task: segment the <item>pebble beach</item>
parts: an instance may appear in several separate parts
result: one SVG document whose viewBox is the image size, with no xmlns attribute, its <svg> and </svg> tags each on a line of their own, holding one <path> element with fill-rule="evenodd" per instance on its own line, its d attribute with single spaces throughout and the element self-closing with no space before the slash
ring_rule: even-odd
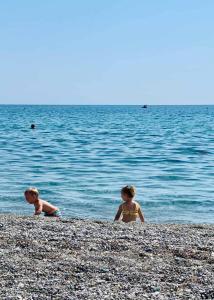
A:
<svg viewBox="0 0 214 300">
<path fill-rule="evenodd" d="M 67 300 L 82 299 L 94 300 L 107 299 L 165 299 L 214 299 L 214 225 L 142 224 L 138 223 L 128 224 L 78 219 L 69 219 L 59 220 L 40 217 L 23 217 L 12 215 L 0 215 L 0 299 L 28 300 L 41 299 Z"/>
</svg>

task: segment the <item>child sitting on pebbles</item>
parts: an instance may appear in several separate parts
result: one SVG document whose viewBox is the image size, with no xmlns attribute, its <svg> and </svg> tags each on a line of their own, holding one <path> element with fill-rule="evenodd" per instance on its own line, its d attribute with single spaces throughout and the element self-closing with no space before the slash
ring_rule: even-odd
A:
<svg viewBox="0 0 214 300">
<path fill-rule="evenodd" d="M 35 212 L 34 215 L 39 215 L 43 212 L 44 212 L 44 216 L 49 217 L 55 217 L 60 218 L 61 216 L 59 209 L 46 201 L 43 200 L 39 198 L 39 193 L 37 189 L 35 188 L 30 188 L 26 190 L 24 194 L 25 196 L 26 201 L 30 204 L 33 204 L 35 208 Z"/>
<path fill-rule="evenodd" d="M 122 214 L 122 221 L 126 223 L 136 221 L 138 217 L 140 218 L 141 222 L 144 222 L 144 217 L 140 206 L 135 200 L 134 202 L 134 198 L 136 194 L 136 190 L 134 186 L 126 186 L 122 188 L 121 193 L 121 197 L 124 202 L 124 203 L 120 205 L 117 213 L 115 217 L 114 221 L 116 221 L 120 220 Z"/>
</svg>

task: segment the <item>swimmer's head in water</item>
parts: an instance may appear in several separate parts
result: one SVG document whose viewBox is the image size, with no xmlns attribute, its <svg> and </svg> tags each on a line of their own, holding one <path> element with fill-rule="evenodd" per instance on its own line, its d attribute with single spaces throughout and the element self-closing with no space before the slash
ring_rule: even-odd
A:
<svg viewBox="0 0 214 300">
<path fill-rule="evenodd" d="M 136 194 L 136 190 L 135 187 L 131 185 L 132 186 L 128 186 L 128 185 L 126 186 L 121 189 L 121 196 L 124 201 L 126 201 L 134 198 Z"/>
<path fill-rule="evenodd" d="M 24 194 L 25 196 L 26 201 L 31 204 L 35 203 L 35 201 L 37 201 L 39 196 L 39 192 L 36 188 L 30 187 L 32 188 L 29 188 L 26 190 Z"/>
<path fill-rule="evenodd" d="M 31 129 L 35 129 L 35 124 L 31 124 Z"/>
</svg>

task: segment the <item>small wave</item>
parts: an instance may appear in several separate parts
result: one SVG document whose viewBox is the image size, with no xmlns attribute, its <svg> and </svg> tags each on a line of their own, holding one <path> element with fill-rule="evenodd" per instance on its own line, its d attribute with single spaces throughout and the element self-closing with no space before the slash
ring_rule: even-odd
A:
<svg viewBox="0 0 214 300">
<path fill-rule="evenodd" d="M 193 154 L 194 155 L 206 155 L 211 154 L 211 152 L 207 150 L 203 149 L 186 148 L 177 148 L 176 150 L 180 153 L 189 155 Z"/>
</svg>

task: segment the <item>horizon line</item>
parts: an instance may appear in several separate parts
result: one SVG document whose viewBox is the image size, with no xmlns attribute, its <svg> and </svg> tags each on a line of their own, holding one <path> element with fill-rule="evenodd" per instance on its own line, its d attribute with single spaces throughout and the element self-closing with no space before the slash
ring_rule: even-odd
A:
<svg viewBox="0 0 214 300">
<path fill-rule="evenodd" d="M 150 106 L 213 106 L 214 104 L 208 103 L 210 104 L 52 104 L 54 103 L 47 104 L 49 103 L 43 104 L 45 103 L 41 104 L 31 103 L 32 104 L 26 103 L 12 103 L 6 104 L 8 103 L 0 103 L 0 106 L 142 106 L 146 105 L 147 107 Z"/>
</svg>

